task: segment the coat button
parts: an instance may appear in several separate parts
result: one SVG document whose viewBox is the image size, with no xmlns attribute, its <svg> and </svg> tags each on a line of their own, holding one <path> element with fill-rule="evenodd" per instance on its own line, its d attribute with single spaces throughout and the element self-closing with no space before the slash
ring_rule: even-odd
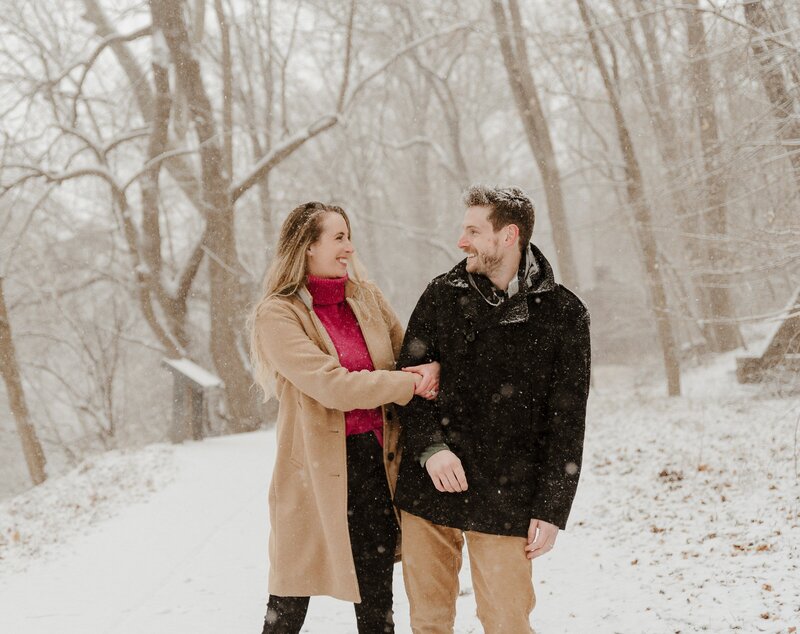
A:
<svg viewBox="0 0 800 634">
<path fill-rule="evenodd" d="M 391 410 L 387 409 L 386 412 L 386 420 L 388 421 L 392 421 L 393 419 L 393 413 Z"/>
<path fill-rule="evenodd" d="M 470 343 L 475 341 L 475 334 L 472 332 L 468 332 L 465 337 L 466 341 L 470 342 Z"/>
<path fill-rule="evenodd" d="M 395 454 L 395 453 L 390 451 L 390 452 L 387 453 L 387 459 L 390 461 L 394 460 Z"/>
</svg>

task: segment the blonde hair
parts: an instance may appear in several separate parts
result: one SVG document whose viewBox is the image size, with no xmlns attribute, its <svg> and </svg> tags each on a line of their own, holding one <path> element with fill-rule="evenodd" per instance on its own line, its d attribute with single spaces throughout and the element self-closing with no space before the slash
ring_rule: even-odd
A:
<svg viewBox="0 0 800 634">
<path fill-rule="evenodd" d="M 319 240 L 323 229 L 323 218 L 328 213 L 337 213 L 344 218 L 349 234 L 351 230 L 350 221 L 345 211 L 339 206 L 313 201 L 294 208 L 289 214 L 282 225 L 275 254 L 264 279 L 262 294 L 248 318 L 247 322 L 250 333 L 250 356 L 255 381 L 264 391 L 265 401 L 275 394 L 275 372 L 268 359 L 264 358 L 260 344 L 257 323 L 258 316 L 272 298 L 293 296 L 304 286 L 307 274 L 306 252 L 310 246 Z M 365 279 L 365 272 L 354 253 L 351 257 L 349 278 L 360 287 Z"/>
</svg>

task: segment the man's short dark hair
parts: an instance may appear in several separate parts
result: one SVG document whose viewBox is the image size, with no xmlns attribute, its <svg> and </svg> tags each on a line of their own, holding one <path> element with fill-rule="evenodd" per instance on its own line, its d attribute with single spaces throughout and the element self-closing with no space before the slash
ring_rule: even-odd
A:
<svg viewBox="0 0 800 634">
<path fill-rule="evenodd" d="M 473 185 L 465 191 L 463 198 L 466 207 L 479 206 L 485 206 L 491 209 L 488 219 L 491 223 L 495 232 L 512 223 L 519 228 L 519 242 L 520 250 L 524 252 L 531 238 L 535 220 L 535 210 L 532 202 L 520 188 L 516 187 L 499 188 L 480 185 Z"/>
</svg>

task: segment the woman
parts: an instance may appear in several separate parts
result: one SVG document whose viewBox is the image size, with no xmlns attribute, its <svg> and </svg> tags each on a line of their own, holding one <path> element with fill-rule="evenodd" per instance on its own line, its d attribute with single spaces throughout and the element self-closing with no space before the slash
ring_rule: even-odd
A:
<svg viewBox="0 0 800 634">
<path fill-rule="evenodd" d="M 251 355 L 258 384 L 278 397 L 277 450 L 269 496 L 271 533 L 269 545 L 270 561 L 269 596 L 263 634 L 297 633 L 303 625 L 310 595 L 327 595 L 355 603 L 358 632 L 364 634 L 394 631 L 392 612 L 392 572 L 399 529 L 391 498 L 398 467 L 396 423 L 388 403 L 406 404 L 415 394 L 433 398 L 438 388 L 438 364 L 422 366 L 411 372 L 393 370 L 404 332 L 397 318 L 375 286 L 361 279 L 350 238 L 350 222 L 342 208 L 311 202 L 292 210 L 282 227 L 276 255 L 266 278 L 264 294 L 251 317 Z"/>
</svg>

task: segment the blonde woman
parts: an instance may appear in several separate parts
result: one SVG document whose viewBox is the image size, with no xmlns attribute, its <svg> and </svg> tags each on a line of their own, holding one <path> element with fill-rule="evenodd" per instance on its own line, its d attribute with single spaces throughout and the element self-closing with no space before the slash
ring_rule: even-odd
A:
<svg viewBox="0 0 800 634">
<path fill-rule="evenodd" d="M 251 354 L 256 378 L 267 394 L 276 394 L 279 404 L 276 459 L 270 488 L 269 593 L 263 634 L 297 634 L 303 625 L 310 595 L 327 595 L 354 603 L 359 634 L 394 632 L 392 605 L 392 572 L 399 529 L 391 497 L 398 469 L 398 429 L 390 404 L 404 405 L 416 395 L 434 399 L 438 388 L 438 363 L 412 368 L 410 372 L 393 370 L 402 341 L 404 329 L 376 286 L 364 281 L 354 257 L 348 215 L 339 207 L 311 201 L 294 209 L 283 223 L 274 260 L 266 278 L 264 293 L 251 318 Z"/>
</svg>

